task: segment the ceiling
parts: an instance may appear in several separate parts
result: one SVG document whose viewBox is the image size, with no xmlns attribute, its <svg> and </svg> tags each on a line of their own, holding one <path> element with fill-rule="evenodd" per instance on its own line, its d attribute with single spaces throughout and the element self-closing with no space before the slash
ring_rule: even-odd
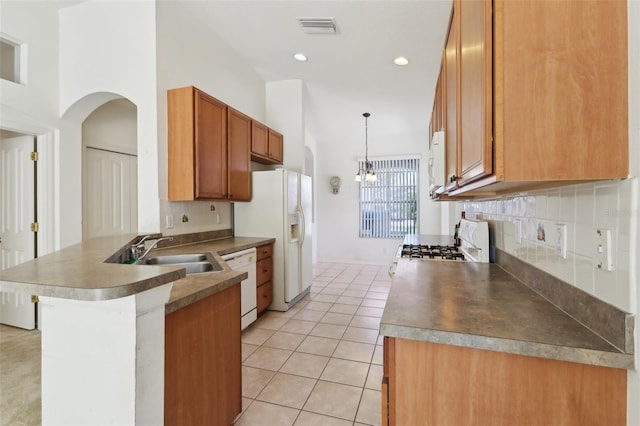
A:
<svg viewBox="0 0 640 426">
<path fill-rule="evenodd" d="M 318 143 L 338 143 L 344 140 L 362 138 L 364 123 L 363 112 L 370 112 L 369 133 L 376 132 L 376 137 L 392 143 L 400 138 L 415 137 L 426 140 L 436 82 L 451 9 L 451 0 L 391 0 L 369 1 L 356 0 L 234 1 L 209 0 L 181 2 L 194 19 L 202 20 L 241 57 L 249 63 L 265 81 L 301 79 L 306 87 L 304 102 L 306 127 Z M 335 35 L 310 35 L 303 32 L 297 18 L 335 18 L 339 33 Z M 393 58 L 404 55 L 411 62 L 405 67 L 394 66 Z M 302 52 L 309 58 L 307 62 L 296 62 L 292 54 Z"/>
</svg>

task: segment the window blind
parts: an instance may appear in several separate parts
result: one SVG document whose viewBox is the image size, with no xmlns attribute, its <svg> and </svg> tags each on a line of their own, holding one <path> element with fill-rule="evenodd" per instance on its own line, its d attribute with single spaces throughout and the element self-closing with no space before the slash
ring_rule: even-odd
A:
<svg viewBox="0 0 640 426">
<path fill-rule="evenodd" d="M 419 158 L 395 158 L 371 161 L 377 177 L 377 181 L 367 181 L 363 180 L 360 184 L 359 235 L 363 238 L 402 238 L 407 234 L 419 234 L 418 223 L 418 202 Z M 365 169 L 365 161 L 359 161 L 359 169 Z"/>
</svg>

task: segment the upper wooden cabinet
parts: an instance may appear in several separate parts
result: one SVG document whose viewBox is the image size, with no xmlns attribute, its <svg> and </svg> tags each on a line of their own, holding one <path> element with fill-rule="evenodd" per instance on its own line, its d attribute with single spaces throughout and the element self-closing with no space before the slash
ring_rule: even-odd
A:
<svg viewBox="0 0 640 426">
<path fill-rule="evenodd" d="M 454 179 L 460 186 L 492 173 L 492 142 L 491 138 L 492 128 L 492 49 L 491 2 L 483 0 L 455 0 L 456 9 L 454 17 L 457 21 L 457 55 L 459 75 L 457 97 L 458 112 L 457 174 Z"/>
<path fill-rule="evenodd" d="M 170 200 L 219 199 L 226 198 L 227 188 L 227 107 L 223 103 L 193 87 L 168 90 L 168 187 Z"/>
<path fill-rule="evenodd" d="M 440 75 L 437 82 L 434 94 L 434 101 L 431 120 L 429 138 L 429 144 L 432 141 L 434 133 L 438 131 L 444 130 L 445 102 L 444 103 L 445 90 L 444 86 L 445 84 L 444 73 L 441 71 Z"/>
<path fill-rule="evenodd" d="M 265 164 L 283 164 L 283 136 L 274 130 L 257 121 L 253 120 L 252 125 L 251 159 L 254 161 Z"/>
<path fill-rule="evenodd" d="M 269 129 L 268 139 L 269 151 L 268 155 L 271 160 L 272 161 L 277 164 L 283 164 L 283 135 L 273 129 Z"/>
<path fill-rule="evenodd" d="M 452 180 L 447 192 L 451 196 L 483 196 L 597 180 L 626 178 L 628 174 L 628 73 L 627 2 L 550 2 L 534 0 L 513 1 L 495 0 L 454 0 L 453 15 L 444 56 L 443 71 L 445 78 L 445 124 L 447 145 L 455 138 L 455 153 L 447 151 L 447 164 L 455 154 L 455 172 L 446 174 Z"/>
<path fill-rule="evenodd" d="M 169 90 L 167 94 L 168 108 L 168 176 L 169 200 L 175 201 L 192 200 L 206 200 L 251 201 L 251 159 L 256 159 L 253 151 L 258 150 L 262 162 L 270 164 L 282 164 L 283 150 L 282 135 L 255 121 L 248 116 L 223 103 L 194 87 L 190 86 L 182 88 Z"/>
<path fill-rule="evenodd" d="M 235 201 L 251 201 L 251 176 L 250 153 L 252 125 L 251 118 L 228 106 L 227 122 L 228 133 L 228 199 Z"/>
<path fill-rule="evenodd" d="M 457 130 L 458 126 L 458 81 L 457 77 L 458 63 L 458 26 L 456 8 L 453 8 L 451 20 L 443 57 L 443 61 L 440 81 L 444 81 L 444 117 L 445 139 L 445 174 L 446 178 L 445 185 L 447 189 L 456 188 L 457 184 L 455 177 L 457 176 L 458 172 L 457 156 L 458 146 Z"/>
</svg>

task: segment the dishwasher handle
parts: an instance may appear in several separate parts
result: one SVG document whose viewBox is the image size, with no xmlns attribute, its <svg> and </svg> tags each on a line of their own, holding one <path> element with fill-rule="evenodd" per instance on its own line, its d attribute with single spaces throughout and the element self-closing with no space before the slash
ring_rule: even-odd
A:
<svg viewBox="0 0 640 426">
<path fill-rule="evenodd" d="M 255 248 L 252 248 L 248 249 L 229 253 L 220 257 L 225 261 L 227 261 L 235 259 L 239 257 L 250 255 L 254 255 L 256 254 L 256 250 Z"/>
</svg>

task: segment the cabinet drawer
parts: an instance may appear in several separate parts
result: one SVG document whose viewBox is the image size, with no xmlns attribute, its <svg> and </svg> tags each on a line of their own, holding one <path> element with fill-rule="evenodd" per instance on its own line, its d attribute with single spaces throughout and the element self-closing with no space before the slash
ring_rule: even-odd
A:
<svg viewBox="0 0 640 426">
<path fill-rule="evenodd" d="M 267 282 L 267 281 L 271 281 L 272 277 L 272 273 L 273 265 L 271 257 L 266 259 L 260 260 L 256 263 L 256 284 L 259 286 Z"/>
<path fill-rule="evenodd" d="M 265 310 L 266 310 L 268 306 L 272 303 L 273 295 L 272 284 L 272 280 L 266 283 L 257 287 L 257 313 L 259 314 Z"/>
<path fill-rule="evenodd" d="M 259 260 L 272 257 L 273 246 L 272 244 L 268 244 L 266 245 L 260 246 L 256 248 L 257 252 L 257 260 Z"/>
</svg>

